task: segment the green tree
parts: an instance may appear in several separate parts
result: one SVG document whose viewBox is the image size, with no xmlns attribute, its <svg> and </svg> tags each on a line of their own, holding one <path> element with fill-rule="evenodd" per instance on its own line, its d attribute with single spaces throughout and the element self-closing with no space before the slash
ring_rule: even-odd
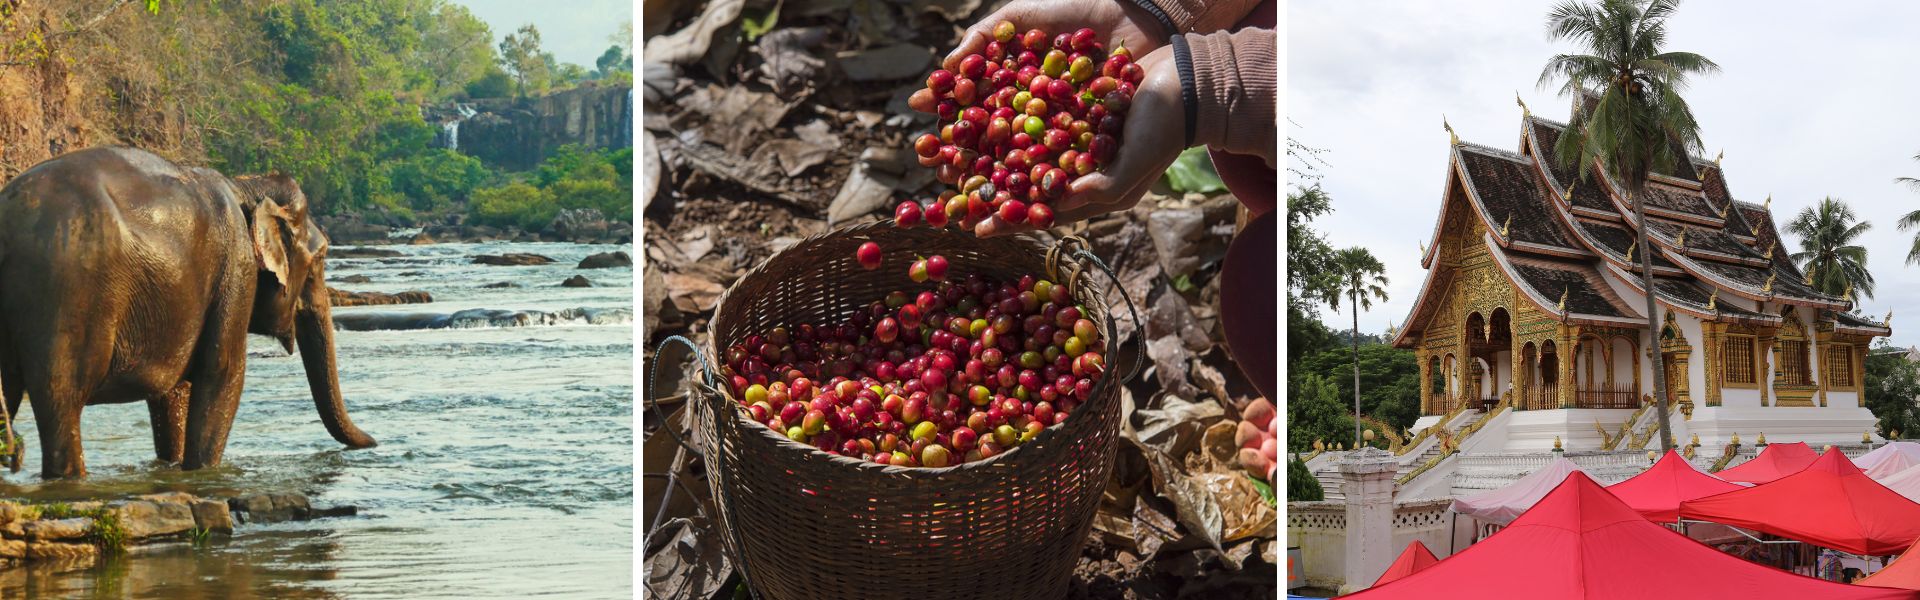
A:
<svg viewBox="0 0 1920 600">
<path fill-rule="evenodd" d="M 503 228 L 512 227 L 537 231 L 552 221 L 560 209 L 550 193 L 526 183 L 515 182 L 502 187 L 480 190 L 474 193 L 472 202 L 474 219 L 482 224 Z"/>
<path fill-rule="evenodd" d="M 1920 209 L 1906 214 L 1898 221 L 1897 226 L 1902 231 L 1910 230 L 1920 225 Z M 1910 250 L 1906 260 L 1907 264 L 1920 264 L 1920 233 L 1916 233 Z M 1920 193 L 1920 178 L 1910 177 L 1897 177 L 1894 182 L 1905 185 Z M 1913 159 L 1920 162 L 1920 154 L 1916 154 Z"/>
<path fill-rule="evenodd" d="M 632 58 L 622 46 L 617 44 L 608 47 L 606 51 L 595 61 L 596 70 L 594 77 L 598 79 L 603 79 L 616 72 L 632 72 Z"/>
<path fill-rule="evenodd" d="M 1700 152 L 1699 126 L 1681 93 L 1690 76 L 1718 72 L 1718 65 L 1698 53 L 1662 51 L 1667 36 L 1666 21 L 1678 6 L 1678 0 L 1597 0 L 1591 3 L 1569 0 L 1553 6 L 1546 22 L 1550 39 L 1575 43 L 1583 53 L 1554 55 L 1543 68 L 1538 84 L 1544 88 L 1558 79 L 1562 96 L 1586 99 L 1588 94 L 1598 95 L 1582 110 L 1576 110 L 1554 150 L 1557 159 L 1587 177 L 1590 170 L 1583 167 L 1598 160 L 1609 176 L 1620 183 L 1633 204 L 1641 248 L 1649 248 L 1643 203 L 1650 174 L 1683 167 L 1691 154 Z M 1667 403 L 1656 402 L 1663 451 L 1674 448 Z M 1651 358 L 1655 398 L 1664 398 L 1666 383 L 1659 353 Z M 1653 290 L 1651 252 L 1641 252 L 1642 289 Z M 1653 293 L 1645 295 L 1648 331 L 1654 331 L 1660 315 Z"/>
<path fill-rule="evenodd" d="M 527 24 L 503 39 L 499 45 L 500 63 L 515 79 L 519 96 L 526 97 L 531 92 L 537 93 L 546 89 L 551 75 L 547 55 L 541 50 L 542 40 L 535 25 Z"/>
<path fill-rule="evenodd" d="M 407 206 L 412 210 L 433 212 L 444 211 L 457 202 L 466 201 L 473 192 L 491 179 L 494 175 L 479 159 L 448 149 L 441 148 L 431 150 L 390 163 L 387 177 L 393 182 L 392 190 L 405 198 Z"/>
<path fill-rule="evenodd" d="M 1356 448 L 1362 442 L 1358 420 L 1361 408 L 1361 390 L 1360 348 L 1358 328 L 1358 312 L 1371 308 L 1374 300 L 1384 301 L 1389 299 L 1384 288 L 1388 282 L 1383 264 L 1363 247 L 1352 247 L 1335 252 L 1330 262 L 1331 272 L 1338 277 L 1341 293 L 1328 298 L 1329 305 L 1337 312 L 1341 296 L 1347 297 L 1353 317 L 1353 335 L 1352 342 L 1353 354 L 1354 406 L 1355 416 L 1354 443 Z"/>
<path fill-rule="evenodd" d="M 1332 213 L 1331 198 L 1317 185 L 1296 190 L 1288 195 L 1288 246 L 1287 250 L 1288 264 L 1287 282 L 1290 305 L 1300 303 L 1303 312 L 1311 314 L 1313 304 L 1329 302 L 1340 293 L 1340 283 L 1332 273 L 1331 262 L 1334 252 L 1324 235 L 1312 228 L 1313 219 Z"/>
<path fill-rule="evenodd" d="M 1906 350 L 1893 347 L 1883 338 L 1873 347 L 1864 364 L 1865 404 L 1878 419 L 1880 434 L 1890 437 L 1897 431 L 1906 436 L 1920 429 L 1920 406 L 1915 403 L 1920 400 L 1920 364 L 1909 359 Z"/>
<path fill-rule="evenodd" d="M 1339 389 L 1330 379 L 1316 374 L 1304 374 L 1297 377 L 1298 384 L 1286 401 L 1289 451 L 1302 452 L 1311 450 L 1313 442 L 1317 440 L 1330 444 L 1335 440 L 1345 437 L 1355 426 L 1356 420 L 1343 408 Z"/>
<path fill-rule="evenodd" d="M 1286 480 L 1286 500 L 1290 502 L 1311 501 L 1321 501 L 1325 499 L 1323 489 L 1305 462 L 1295 453 L 1288 462 Z"/>
<path fill-rule="evenodd" d="M 474 99 L 491 98 L 503 98 L 511 96 L 514 90 L 514 82 L 511 76 L 497 66 L 493 66 L 477 79 L 467 83 L 465 89 L 467 96 Z"/>
<path fill-rule="evenodd" d="M 1411 427 L 1419 416 L 1419 368 L 1413 352 L 1373 340 L 1362 339 L 1359 348 L 1361 413 L 1393 425 L 1396 431 Z M 1288 364 L 1291 372 L 1320 376 L 1340 388 L 1356 362 L 1348 348 L 1330 347 L 1324 350 L 1308 354 Z M 1352 397 L 1352 389 L 1339 390 L 1341 397 Z"/>
<path fill-rule="evenodd" d="M 433 95 L 437 98 L 444 98 L 466 89 L 467 84 L 476 81 L 497 70 L 491 30 L 484 22 L 475 17 L 464 7 L 457 4 L 445 3 L 434 7 L 422 31 L 423 39 L 415 59 L 430 79 Z"/>
<path fill-rule="evenodd" d="M 1867 269 L 1868 251 L 1858 243 L 1858 238 L 1872 227 L 1869 222 L 1858 222 L 1855 213 L 1840 200 L 1828 197 L 1816 205 L 1803 209 L 1785 229 L 1800 238 L 1801 251 L 1790 256 L 1810 278 L 1815 289 L 1830 295 L 1838 296 L 1852 292 L 1872 299 L 1874 290 L 1874 279 Z"/>
</svg>

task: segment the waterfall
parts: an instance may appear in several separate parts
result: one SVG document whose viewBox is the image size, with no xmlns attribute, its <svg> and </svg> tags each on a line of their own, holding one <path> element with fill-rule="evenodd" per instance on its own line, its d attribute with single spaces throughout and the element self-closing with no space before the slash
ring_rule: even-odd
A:
<svg viewBox="0 0 1920 600">
<path fill-rule="evenodd" d="M 441 123 L 442 135 L 446 149 L 458 150 L 458 141 L 459 127 L 461 122 L 474 116 L 478 113 L 472 106 L 464 104 L 455 104 L 454 109 L 457 116 Z"/>
</svg>

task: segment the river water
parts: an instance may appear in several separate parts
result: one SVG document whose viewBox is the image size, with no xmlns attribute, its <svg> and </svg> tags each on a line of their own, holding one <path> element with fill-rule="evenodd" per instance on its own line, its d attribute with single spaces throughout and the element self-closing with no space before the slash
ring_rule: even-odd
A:
<svg viewBox="0 0 1920 600">
<path fill-rule="evenodd" d="M 0 570 L 0 598 L 449 598 L 500 597 L 631 598 L 632 594 L 632 268 L 576 270 L 580 258 L 632 245 L 490 243 L 387 247 L 405 254 L 396 258 L 329 259 L 330 280 L 365 274 L 370 282 L 333 284 L 352 291 L 426 290 L 436 299 L 430 304 L 334 309 L 338 321 L 454 325 L 434 329 L 340 331 L 336 340 L 343 394 L 355 423 L 380 442 L 377 448 L 349 452 L 328 436 L 316 414 L 299 359 L 264 337 L 251 339 L 246 388 L 221 468 L 189 473 L 155 463 L 146 407 L 140 403 L 87 407 L 82 424 L 89 478 L 81 482 L 41 482 L 32 412 L 24 409 L 19 430 L 27 438 L 28 458 L 22 473 L 0 475 L 0 498 L 46 501 L 176 490 L 204 494 L 290 490 L 307 493 L 316 507 L 355 505 L 359 516 L 303 522 L 241 525 L 236 535 L 197 547 L 184 542 L 136 548 L 131 556 L 81 568 L 36 566 Z M 552 265 L 516 267 L 469 265 L 471 255 L 525 252 L 553 257 Z M 429 313 L 441 318 L 469 308 L 519 311 L 511 319 L 375 318 L 378 314 Z M 596 288 L 556 287 L 574 274 L 585 274 Z M 502 281 L 519 287 L 484 288 Z"/>
</svg>

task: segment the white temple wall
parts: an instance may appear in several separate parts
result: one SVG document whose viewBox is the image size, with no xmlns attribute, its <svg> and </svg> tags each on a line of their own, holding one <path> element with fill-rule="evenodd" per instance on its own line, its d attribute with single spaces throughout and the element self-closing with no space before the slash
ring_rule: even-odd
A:
<svg viewBox="0 0 1920 600">
<path fill-rule="evenodd" d="M 1701 320 L 1691 315 L 1683 313 L 1676 313 L 1675 321 L 1694 350 L 1688 356 L 1687 370 L 1688 386 L 1695 407 L 1704 406 L 1708 380 L 1705 364 L 1705 352 L 1701 345 L 1705 338 Z"/>
</svg>

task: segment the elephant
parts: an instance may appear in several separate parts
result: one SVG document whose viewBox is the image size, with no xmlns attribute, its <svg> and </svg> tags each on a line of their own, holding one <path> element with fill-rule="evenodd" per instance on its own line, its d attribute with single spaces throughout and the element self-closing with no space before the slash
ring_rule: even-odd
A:
<svg viewBox="0 0 1920 600">
<path fill-rule="evenodd" d="M 352 423 L 341 395 L 324 261 L 330 242 L 308 213 L 308 199 L 294 178 L 278 174 L 230 178 L 212 169 L 182 166 L 147 151 L 124 147 L 97 147 L 61 155 L 30 168 L 0 189 L 0 380 L 8 415 L 16 415 L 24 393 L 31 402 L 39 438 L 44 479 L 85 477 L 80 428 L 83 406 L 147 401 L 158 459 L 191 470 L 220 465 L 244 384 L 248 333 L 273 337 L 290 354 L 297 346 L 320 419 L 333 438 L 349 448 L 372 448 L 377 442 Z"/>
</svg>

